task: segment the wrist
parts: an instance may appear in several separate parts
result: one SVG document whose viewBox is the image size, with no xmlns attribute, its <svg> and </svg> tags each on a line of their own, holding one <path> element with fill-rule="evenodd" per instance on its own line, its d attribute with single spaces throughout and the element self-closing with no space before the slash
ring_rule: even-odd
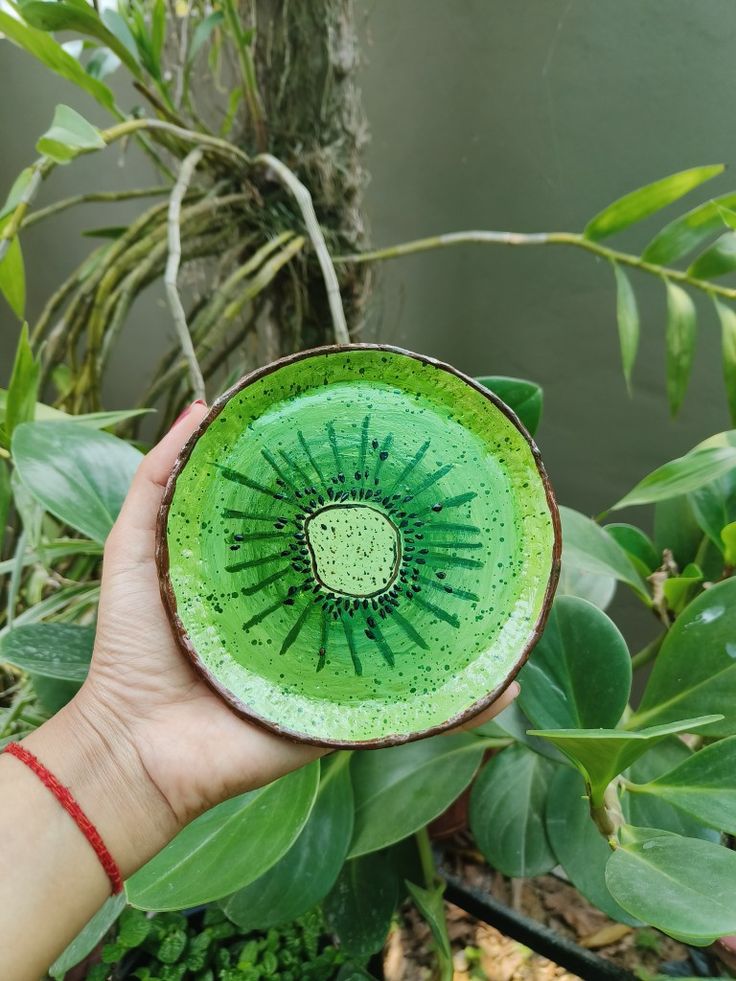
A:
<svg viewBox="0 0 736 981">
<path fill-rule="evenodd" d="M 161 849 L 181 828 L 170 806 L 149 775 L 127 731 L 113 713 L 109 712 L 90 695 L 85 686 L 72 701 L 51 719 L 22 741 L 72 794 L 98 831 L 125 879 Z"/>
</svg>

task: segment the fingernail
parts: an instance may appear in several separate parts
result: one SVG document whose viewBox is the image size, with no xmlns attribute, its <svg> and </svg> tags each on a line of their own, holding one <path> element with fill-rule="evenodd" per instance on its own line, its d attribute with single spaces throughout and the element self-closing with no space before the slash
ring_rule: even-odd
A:
<svg viewBox="0 0 736 981">
<path fill-rule="evenodd" d="M 189 414 L 195 406 L 200 405 L 206 405 L 205 401 L 201 399 L 197 399 L 183 410 L 180 414 L 175 420 L 172 424 L 171 428 L 173 428 Z"/>
<path fill-rule="evenodd" d="M 515 680 L 509 687 L 509 693 L 512 698 L 516 698 L 519 694 L 521 689 L 520 684 Z"/>
</svg>

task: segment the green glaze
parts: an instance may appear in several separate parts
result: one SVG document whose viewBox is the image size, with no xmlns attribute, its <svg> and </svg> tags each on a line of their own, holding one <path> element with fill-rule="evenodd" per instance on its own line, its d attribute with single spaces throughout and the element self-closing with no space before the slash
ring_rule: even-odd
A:
<svg viewBox="0 0 736 981">
<path fill-rule="evenodd" d="M 532 641 L 549 599 L 548 589 L 556 564 L 555 527 L 546 490 L 530 443 L 511 418 L 480 389 L 445 367 L 391 349 L 353 348 L 328 350 L 284 362 L 232 391 L 195 442 L 176 477 L 165 526 L 171 588 L 181 624 L 203 668 L 253 716 L 303 738 L 337 744 L 413 738 L 464 714 L 508 679 Z"/>
</svg>

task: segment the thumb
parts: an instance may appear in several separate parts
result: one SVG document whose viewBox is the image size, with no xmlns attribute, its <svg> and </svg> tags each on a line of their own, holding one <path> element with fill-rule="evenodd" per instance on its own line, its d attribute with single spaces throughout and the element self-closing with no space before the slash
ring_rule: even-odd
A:
<svg viewBox="0 0 736 981">
<path fill-rule="evenodd" d="M 165 487 L 178 454 L 207 414 L 208 408 L 200 399 L 190 405 L 180 416 L 166 435 L 149 452 L 140 463 L 118 517 L 106 543 L 106 556 L 114 561 L 119 557 L 131 562 L 141 562 L 154 558 L 154 536 L 157 518 Z"/>
</svg>

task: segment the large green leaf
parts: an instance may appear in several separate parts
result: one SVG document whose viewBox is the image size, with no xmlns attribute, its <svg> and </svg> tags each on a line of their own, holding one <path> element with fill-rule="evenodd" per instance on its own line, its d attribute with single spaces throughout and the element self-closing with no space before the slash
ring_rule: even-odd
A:
<svg viewBox="0 0 736 981">
<path fill-rule="evenodd" d="M 40 366 L 34 357 L 30 345 L 27 325 L 23 324 L 16 352 L 5 404 L 3 425 L 5 445 L 9 446 L 9 441 L 16 426 L 24 422 L 33 420 L 39 383 Z"/>
<path fill-rule="evenodd" d="M 548 740 L 559 749 L 580 769 L 590 787 L 593 804 L 599 804 L 606 788 L 611 781 L 630 766 L 652 746 L 669 735 L 681 732 L 692 732 L 718 720 L 720 716 L 708 715 L 699 718 L 687 719 L 651 727 L 635 732 L 629 732 L 617 729 L 579 729 L 531 730 L 530 734 Z"/>
<path fill-rule="evenodd" d="M 31 166 L 23 169 L 14 181 L 2 207 L 0 207 L 0 222 L 15 209 L 22 199 L 24 194 L 31 183 L 35 175 L 35 168 Z"/>
<path fill-rule="evenodd" d="M 575 596 L 588 601 L 592 603 L 602 610 L 606 610 L 612 601 L 617 589 L 617 580 L 613 576 L 597 574 L 586 572 L 569 563 L 562 566 L 556 592 L 556 596 Z"/>
<path fill-rule="evenodd" d="M 0 32 L 20 47 L 36 58 L 52 71 L 71 82 L 94 97 L 105 108 L 112 111 L 115 105 L 112 91 L 105 85 L 87 73 L 77 60 L 47 33 L 35 29 L 22 22 L 7 12 L 0 10 Z"/>
<path fill-rule="evenodd" d="M 654 507 L 654 544 L 660 556 L 665 548 L 671 551 L 677 564 L 682 568 L 696 557 L 703 538 L 702 532 L 695 518 L 688 495 L 680 495 L 656 503 Z"/>
<path fill-rule="evenodd" d="M 558 765 L 517 743 L 498 754 L 482 769 L 473 787 L 470 806 L 470 824 L 477 844 L 492 866 L 507 875 L 515 877 L 527 877 L 546 873 L 557 863 L 546 836 L 544 817 L 548 787 Z"/>
<path fill-rule="evenodd" d="M 543 405 L 543 391 L 540 386 L 527 380 L 504 376 L 486 376 L 475 379 L 481 384 L 493 392 L 512 409 L 532 436 L 536 433 L 540 422 Z"/>
<path fill-rule="evenodd" d="M 74 415 L 70 414 L 41 402 L 36 402 L 34 420 L 41 422 L 58 422 L 67 421 L 97 429 L 110 429 L 119 423 L 156 411 L 152 409 L 135 409 L 104 411 Z M 0 422 L 6 412 L 8 394 L 7 390 L 0 388 Z"/>
<path fill-rule="evenodd" d="M 631 684 L 631 659 L 625 640 L 613 622 L 593 604 L 575 597 L 559 597 L 555 602 L 543 634 L 519 677 L 521 688 L 519 705 L 536 728 L 584 728 L 598 726 L 611 727 L 618 723 L 629 699 Z"/>
<path fill-rule="evenodd" d="M 585 228 L 585 236 L 590 239 L 599 240 L 623 230 L 633 224 L 640 221 L 677 200 L 696 187 L 720 174 L 724 170 L 724 166 L 719 164 L 694 168 L 676 173 L 633 191 L 614 202 L 593 218 Z"/>
<path fill-rule="evenodd" d="M 111 896 L 55 961 L 49 969 L 49 976 L 56 981 L 63 981 L 66 973 L 91 953 L 104 937 L 125 908 L 126 902 L 124 892 L 115 896 Z"/>
<path fill-rule="evenodd" d="M 643 598 L 648 601 L 648 595 L 645 583 L 622 548 L 595 522 L 578 512 L 563 506 L 560 510 L 562 525 L 563 551 L 563 567 L 572 567 L 582 573 L 611 576 L 631 586 Z"/>
<path fill-rule="evenodd" d="M 31 673 L 30 677 L 34 690 L 43 709 L 50 715 L 55 714 L 75 697 L 81 686 L 80 682 L 71 681 L 48 677 Z"/>
<path fill-rule="evenodd" d="M 724 736 L 736 734 L 736 578 L 717 583 L 697 597 L 677 619 L 669 631 L 659 652 L 639 707 L 629 723 L 633 727 L 668 722 L 686 715 L 710 712 L 720 713 L 725 717 L 707 728 L 707 735 Z"/>
<path fill-rule="evenodd" d="M 732 192 L 705 202 L 669 223 L 654 237 L 643 252 L 642 257 L 646 262 L 662 265 L 670 265 L 707 241 L 713 233 L 723 229 L 722 208 L 734 208 L 736 204 L 736 193 Z"/>
<path fill-rule="evenodd" d="M 611 855 L 606 868 L 606 884 L 617 902 L 632 915 L 672 935 L 705 944 L 721 936 L 736 932 L 736 853 L 713 843 L 666 833 L 655 829 L 627 828 L 620 847 Z"/>
<path fill-rule="evenodd" d="M 714 301 L 721 325 L 721 342 L 723 373 L 731 421 L 736 426 L 736 311 L 715 297 Z"/>
<path fill-rule="evenodd" d="M 104 148 L 106 145 L 99 130 L 93 126 L 76 111 L 62 104 L 56 107 L 51 127 L 39 139 L 36 147 L 38 152 L 47 156 L 60 164 L 68 163 L 82 152 Z M 62 6 L 56 3 L 51 4 L 39 1 L 38 5 L 46 8 Z"/>
<path fill-rule="evenodd" d="M 0 556 L 2 553 L 3 545 L 11 499 L 11 482 L 9 469 L 5 461 L 0 458 Z"/>
<path fill-rule="evenodd" d="M 518 705 L 518 697 L 513 703 L 491 721 L 475 730 L 478 735 L 494 738 L 502 738 L 508 736 L 515 741 L 524 744 L 537 753 L 550 759 L 568 765 L 567 758 L 548 742 L 528 735 L 528 731 L 531 727 L 530 721 Z"/>
<path fill-rule="evenodd" d="M 4 296 L 12 310 L 19 319 L 24 316 L 26 296 L 25 266 L 19 239 L 16 235 L 11 241 L 4 256 L 0 260 L 0 293 Z"/>
<path fill-rule="evenodd" d="M 605 866 L 611 854 L 611 847 L 591 819 L 583 778 L 579 772 L 568 767 L 560 767 L 554 775 L 549 788 L 546 813 L 546 829 L 550 843 L 558 861 L 573 884 L 592 904 L 615 920 L 632 925 L 638 925 L 640 921 L 630 915 L 618 905 L 609 892 L 605 880 Z"/>
<path fill-rule="evenodd" d="M 338 938 L 342 949 L 350 955 L 360 959 L 366 959 L 381 949 L 387 936 L 398 895 L 398 884 L 390 852 L 380 852 L 347 861 L 334 887 L 323 903 L 323 908 L 328 925 Z"/>
<path fill-rule="evenodd" d="M 349 769 L 349 753 L 321 760 L 322 776 L 316 800 L 308 820 L 296 841 L 281 859 L 260 877 L 228 898 L 221 904 L 228 917 L 245 931 L 269 928 L 295 919 L 319 903 L 332 888 L 343 865 L 351 839 L 353 826 L 353 798 Z"/>
<path fill-rule="evenodd" d="M 417 908 L 430 928 L 435 945 L 439 964 L 441 981 L 452 981 L 454 975 L 452 959 L 452 950 L 448 934 L 443 895 L 445 888 L 445 883 L 441 882 L 434 886 L 431 890 L 407 881 L 408 890 Z"/>
<path fill-rule="evenodd" d="M 631 381 L 633 368 L 635 363 L 639 344 L 640 326 L 637 302 L 630 280 L 618 263 L 614 263 L 617 291 L 617 320 L 623 372 L 629 391 L 631 391 Z"/>
<path fill-rule="evenodd" d="M 61 680 L 83 682 L 88 672 L 94 644 L 95 630 L 93 626 L 59 623 L 37 623 L 18 626 L 3 635 L 0 641 L 0 659 L 31 673 Z"/>
<path fill-rule="evenodd" d="M 649 504 L 677 497 L 691 492 L 711 482 L 736 467 L 736 447 L 728 446 L 713 446 L 703 449 L 695 449 L 683 456 L 667 463 L 650 473 L 612 507 L 612 511 L 633 505 Z"/>
<path fill-rule="evenodd" d="M 642 577 L 648 577 L 661 563 L 661 555 L 649 537 L 640 529 L 633 525 L 625 523 L 613 523 L 604 526 L 604 529 L 626 553 Z"/>
<path fill-rule="evenodd" d="M 485 747 L 481 741 L 468 732 L 444 736 L 439 736 L 393 748 L 355 753 L 351 765 L 355 802 L 355 829 L 349 856 L 354 857 L 381 849 L 402 839 L 424 826 L 445 810 L 460 794 L 470 782 L 481 762 Z"/>
<path fill-rule="evenodd" d="M 667 358 L 667 391 L 670 410 L 673 417 L 679 411 L 688 385 L 694 358 L 696 334 L 696 313 L 694 303 L 686 291 L 668 279 L 666 283 L 667 297 L 667 325 L 666 336 Z"/>
<path fill-rule="evenodd" d="M 105 540 L 119 511 L 133 476 L 142 457 L 139 451 L 112 435 L 68 422 L 33 422 L 20 425 L 13 435 L 12 453 L 16 468 L 24 485 L 37 501 L 60 520 L 100 543 Z"/>
<path fill-rule="evenodd" d="M 673 769 L 646 783 L 634 783 L 628 787 L 637 794 L 650 795 L 656 799 L 665 801 L 701 822 L 719 830 L 736 835 L 736 735 L 708 746 L 693 754 L 689 754 Z"/>
<path fill-rule="evenodd" d="M 138 908 L 156 910 L 182 909 L 223 898 L 255 880 L 280 859 L 296 839 L 307 821 L 316 797 L 319 779 L 319 762 L 315 762 L 264 787 L 228 800 L 203 814 L 180 832 L 164 849 L 127 881 L 126 890 L 129 902 Z"/>
<path fill-rule="evenodd" d="M 688 274 L 694 278 L 709 280 L 731 273 L 736 269 L 736 232 L 730 231 L 725 233 L 711 246 L 702 253 L 688 269 Z"/>
<path fill-rule="evenodd" d="M 722 554 L 725 550 L 725 544 L 722 537 L 722 530 L 736 519 L 736 467 L 691 493 L 689 499 L 693 514 L 699 526 Z M 736 431 L 731 430 L 714 436 L 699 444 L 696 450 L 723 447 L 736 448 Z"/>
</svg>

